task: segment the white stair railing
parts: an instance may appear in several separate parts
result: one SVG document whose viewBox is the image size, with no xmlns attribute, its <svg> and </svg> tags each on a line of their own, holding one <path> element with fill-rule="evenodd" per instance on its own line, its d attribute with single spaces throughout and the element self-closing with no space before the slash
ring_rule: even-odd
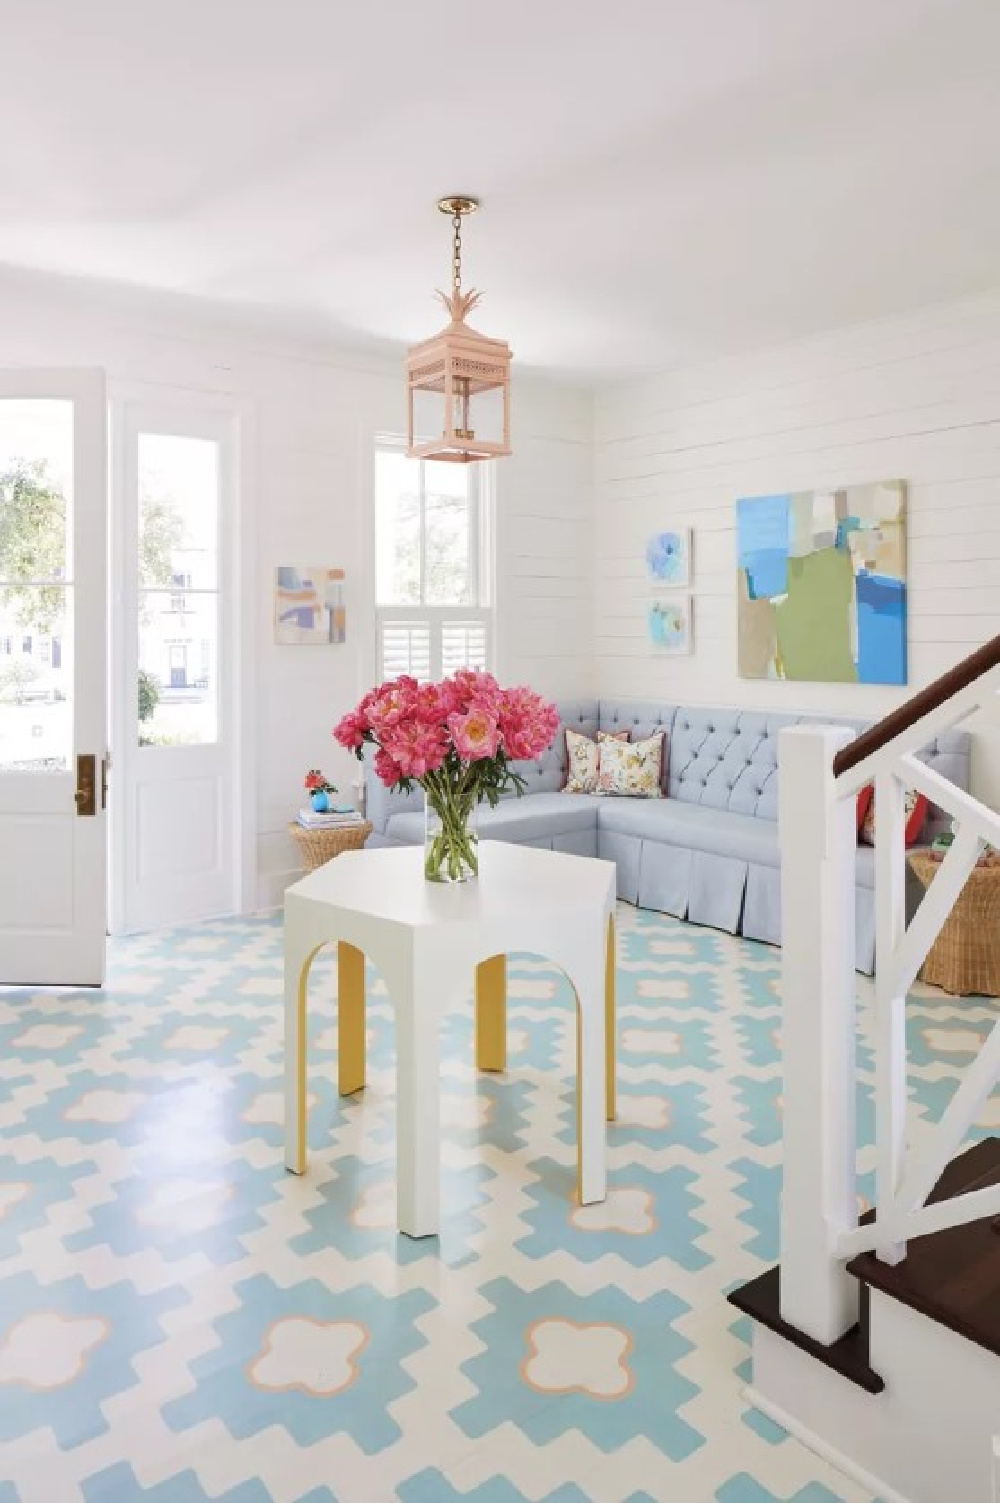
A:
<svg viewBox="0 0 1000 1503">
<path fill-rule="evenodd" d="M 1000 1021 L 964 1077 L 940 1122 L 913 1147 L 906 1144 L 907 1068 L 905 1013 L 907 993 L 987 841 L 1000 844 L 1000 815 L 920 761 L 914 753 L 997 697 L 1000 689 L 1000 638 L 883 723 L 853 743 L 850 731 L 835 727 L 797 725 L 779 733 L 779 837 L 782 855 L 784 1174 L 781 1215 L 781 1315 L 785 1321 L 828 1346 L 857 1319 L 857 1285 L 844 1270 L 847 1259 L 872 1248 L 887 1263 L 905 1258 L 907 1238 L 1000 1212 L 1000 1185 L 977 1190 L 928 1206 L 926 1197 L 959 1147 L 1000 1077 Z M 876 975 L 875 981 L 876 1219 L 859 1227 L 856 1195 L 855 922 L 856 796 L 868 782 L 875 782 L 876 828 L 875 861 Z M 953 817 L 957 836 L 910 924 L 906 924 L 905 795 L 912 787 Z M 942 686 L 957 679 L 957 688 L 942 700 Z"/>
</svg>

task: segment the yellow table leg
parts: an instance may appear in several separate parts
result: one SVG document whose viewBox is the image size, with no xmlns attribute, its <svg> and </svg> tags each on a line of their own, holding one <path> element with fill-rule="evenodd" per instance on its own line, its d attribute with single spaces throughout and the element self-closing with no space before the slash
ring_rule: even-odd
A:
<svg viewBox="0 0 1000 1503">
<path fill-rule="evenodd" d="M 477 1069 L 485 1071 L 500 1072 L 506 1069 L 506 998 L 507 984 L 505 955 L 497 955 L 481 963 L 476 970 L 475 1005 L 475 1048 Z"/>
<path fill-rule="evenodd" d="M 341 1095 L 351 1095 L 364 1088 L 366 1079 L 365 957 L 363 952 L 341 940 L 338 946 L 338 1090 Z"/>
<path fill-rule="evenodd" d="M 614 915 L 609 916 L 606 950 L 605 1008 L 606 1020 L 606 1119 L 613 1122 L 617 1117 L 616 1092 L 616 928 Z"/>
</svg>

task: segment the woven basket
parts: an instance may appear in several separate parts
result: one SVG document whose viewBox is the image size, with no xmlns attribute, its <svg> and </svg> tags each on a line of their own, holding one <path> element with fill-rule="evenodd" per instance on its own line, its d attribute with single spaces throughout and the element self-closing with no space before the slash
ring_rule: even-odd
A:
<svg viewBox="0 0 1000 1503">
<path fill-rule="evenodd" d="M 370 822 L 366 821 L 358 825 L 343 828 L 307 829 L 296 822 L 289 822 L 288 831 L 301 850 L 305 869 L 310 872 L 345 851 L 361 849 L 374 828 Z"/>
<path fill-rule="evenodd" d="M 923 980 L 958 995 L 1000 995 L 1000 863 L 974 867 L 926 960 L 920 974 Z M 923 853 L 910 856 L 910 865 L 926 890 L 942 864 Z"/>
</svg>

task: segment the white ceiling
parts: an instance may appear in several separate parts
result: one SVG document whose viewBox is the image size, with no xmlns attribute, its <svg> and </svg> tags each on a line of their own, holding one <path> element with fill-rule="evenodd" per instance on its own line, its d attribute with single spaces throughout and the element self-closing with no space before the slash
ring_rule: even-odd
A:
<svg viewBox="0 0 1000 1503">
<path fill-rule="evenodd" d="M 466 281 L 488 291 L 477 325 L 510 341 L 520 363 L 588 378 L 665 365 L 973 294 L 1000 283 L 1000 0 L 493 0 L 157 0 L 0 0 L 4 84 L 0 96 L 0 262 L 229 304 L 232 314 L 285 331 L 363 342 L 425 338 L 442 320 L 431 293 L 448 275 L 448 227 L 433 206 L 443 192 L 475 192 L 485 205 L 466 233 Z"/>
</svg>

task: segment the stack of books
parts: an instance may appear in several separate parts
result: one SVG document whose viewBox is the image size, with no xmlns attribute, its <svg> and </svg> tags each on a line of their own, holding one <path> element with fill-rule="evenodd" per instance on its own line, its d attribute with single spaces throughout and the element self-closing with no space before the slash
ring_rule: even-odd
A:
<svg viewBox="0 0 1000 1503">
<path fill-rule="evenodd" d="M 309 829 L 342 828 L 363 824 L 363 816 L 351 806 L 342 806 L 320 813 L 309 807 L 300 809 L 297 816 L 297 823 L 304 828 Z"/>
</svg>

